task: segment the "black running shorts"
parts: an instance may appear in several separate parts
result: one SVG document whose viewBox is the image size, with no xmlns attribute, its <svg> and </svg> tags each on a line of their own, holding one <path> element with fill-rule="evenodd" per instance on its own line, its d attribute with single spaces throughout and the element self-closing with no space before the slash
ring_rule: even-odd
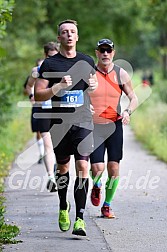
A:
<svg viewBox="0 0 167 252">
<path fill-rule="evenodd" d="M 92 130 L 72 125 L 70 128 L 69 125 L 61 125 L 59 129 L 54 131 L 53 133 L 51 129 L 51 134 L 54 147 L 55 146 L 54 150 L 56 157 L 57 163 L 60 164 L 64 164 L 68 163 L 70 159 L 70 155 L 74 155 L 76 161 L 77 160 L 84 160 L 88 161 L 90 153 L 92 152 L 93 148 L 93 137 Z M 56 139 L 62 135 L 61 140 L 57 146 L 56 145 Z M 64 136 L 63 134 L 64 131 Z"/>
<path fill-rule="evenodd" d="M 104 162 L 105 149 L 107 152 L 108 162 L 111 161 L 119 162 L 122 158 L 123 154 L 123 131 L 121 119 L 117 121 L 112 123 L 106 124 L 95 124 L 94 127 L 93 135 L 94 139 L 94 150 L 92 154 L 91 152 L 90 159 L 91 164 L 95 163 Z"/>
<path fill-rule="evenodd" d="M 38 117 L 40 117 L 39 114 L 43 112 L 46 112 L 40 107 L 34 107 L 36 106 L 32 107 L 31 122 L 31 126 L 32 132 L 38 132 L 38 131 L 42 133 L 44 132 L 48 132 L 50 130 L 51 120 L 51 119 L 46 118 L 42 118 L 42 115 L 41 118 L 35 118 L 35 114 L 38 114 Z M 47 110 L 47 112 L 51 112 L 49 111 Z"/>
</svg>

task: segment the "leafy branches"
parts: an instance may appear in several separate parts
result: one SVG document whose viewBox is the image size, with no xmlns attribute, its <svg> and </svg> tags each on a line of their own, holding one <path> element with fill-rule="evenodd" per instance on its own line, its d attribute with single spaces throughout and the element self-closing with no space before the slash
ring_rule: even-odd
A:
<svg viewBox="0 0 167 252">
<path fill-rule="evenodd" d="M 5 0 L 4 2 L 4 0 L 0 0 L 0 38 L 3 38 L 4 37 L 6 33 L 5 33 L 7 22 L 12 20 L 12 13 L 14 6 L 15 1 L 13 0 L 8 0 L 10 1 Z"/>
</svg>

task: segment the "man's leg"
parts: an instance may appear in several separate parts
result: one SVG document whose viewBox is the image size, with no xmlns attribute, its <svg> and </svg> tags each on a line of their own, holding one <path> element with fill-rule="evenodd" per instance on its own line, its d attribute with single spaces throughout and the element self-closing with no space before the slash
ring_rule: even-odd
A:
<svg viewBox="0 0 167 252">
<path fill-rule="evenodd" d="M 105 166 L 103 162 L 99 163 L 95 163 L 91 164 L 91 166 L 90 175 L 93 181 L 93 185 L 95 185 L 97 187 L 101 187 L 101 182 L 100 180 L 102 176 Z"/>
<path fill-rule="evenodd" d="M 105 195 L 105 200 L 103 206 L 101 210 L 102 214 L 102 216 L 109 218 L 114 218 L 115 216 L 113 212 L 111 210 L 110 206 L 113 199 L 118 186 L 119 180 L 119 163 L 122 158 L 123 154 L 123 132 L 122 123 L 120 119 L 119 121 L 115 122 L 116 128 L 114 132 L 107 140 L 106 147 L 107 145 L 108 160 L 107 167 L 108 173 L 108 177 L 106 182 Z"/>
<path fill-rule="evenodd" d="M 55 161 L 55 154 L 54 154 L 52 142 L 50 132 L 45 132 L 41 133 L 43 139 L 45 152 L 44 159 L 45 164 L 48 175 L 48 179 L 47 188 L 50 192 L 54 192 L 57 191 L 57 187 L 56 184 L 54 171 Z"/>
<path fill-rule="evenodd" d="M 96 124 L 95 123 L 93 132 L 94 142 L 94 151 L 91 153 L 90 158 L 91 167 L 90 174 L 93 180 L 93 187 L 91 193 L 91 201 L 94 206 L 98 206 L 100 205 L 101 195 L 101 188 L 102 184 L 101 181 L 101 177 L 105 168 L 105 164 L 104 159 L 106 147 L 106 141 L 113 133 L 115 129 L 115 124 L 111 123 L 111 124 L 102 125 L 100 124 Z"/>
<path fill-rule="evenodd" d="M 91 201 L 94 206 L 98 206 L 100 205 L 101 195 L 101 185 L 102 187 L 101 178 L 102 174 L 105 168 L 104 160 L 105 148 L 105 144 L 103 140 L 103 143 L 101 137 L 97 137 L 96 135 L 95 144 L 96 144 L 98 140 L 99 143 L 102 142 L 97 148 L 95 146 L 95 149 L 92 154 L 91 152 L 90 159 L 91 166 L 90 175 L 93 180 L 93 187 L 91 193 Z"/>
<path fill-rule="evenodd" d="M 74 187 L 74 196 L 76 207 L 76 220 L 74 224 L 73 232 L 72 233 L 76 235 L 86 236 L 85 223 L 83 220 L 83 215 L 85 210 L 87 197 L 88 189 L 88 161 L 86 160 L 77 160 L 76 163 L 76 175 L 77 175 Z"/>
<path fill-rule="evenodd" d="M 115 218 L 115 216 L 113 212 L 111 210 L 110 206 L 115 194 L 116 190 L 118 186 L 119 180 L 119 163 L 114 161 L 110 161 L 107 166 L 108 172 L 108 176 L 105 187 L 105 198 L 102 209 L 101 208 L 102 216 L 104 217 L 111 218 Z"/>
<path fill-rule="evenodd" d="M 98 206 L 100 205 L 101 195 L 101 185 L 102 187 L 101 179 L 105 166 L 103 162 L 99 163 L 95 163 L 91 164 L 91 166 L 90 175 L 93 181 L 93 187 L 91 193 L 91 201 L 94 206 Z"/>
<path fill-rule="evenodd" d="M 44 155 L 44 145 L 42 137 L 39 131 L 36 132 L 36 137 L 39 150 L 40 156 L 38 163 L 41 164 L 42 163 L 42 159 Z"/>
<path fill-rule="evenodd" d="M 70 227 L 71 222 L 69 217 L 70 205 L 68 201 L 67 200 L 67 193 L 69 182 L 69 167 L 70 163 L 68 160 L 68 163 L 64 164 L 58 164 L 56 178 L 58 190 L 58 194 L 60 203 L 59 218 L 59 226 L 62 231 L 67 231 L 71 228 Z"/>
<path fill-rule="evenodd" d="M 37 111 L 38 113 L 38 107 L 33 106 L 32 108 L 31 119 L 31 126 L 32 132 L 35 132 L 36 134 L 36 138 L 39 151 L 40 156 L 38 162 L 40 164 L 42 163 L 42 159 L 44 155 L 44 147 L 43 140 L 41 134 L 39 130 L 39 123 L 40 123 L 39 119 L 35 118 L 34 115 Z"/>
</svg>

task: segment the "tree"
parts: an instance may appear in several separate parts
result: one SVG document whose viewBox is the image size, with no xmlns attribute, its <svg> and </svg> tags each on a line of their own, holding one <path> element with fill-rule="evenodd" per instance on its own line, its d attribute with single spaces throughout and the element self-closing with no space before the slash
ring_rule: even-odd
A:
<svg viewBox="0 0 167 252">
<path fill-rule="evenodd" d="M 167 78 L 167 14 L 166 16 L 167 10 L 167 1 L 165 0 L 150 0 L 148 3 L 148 13 L 151 13 L 150 20 L 154 25 L 159 32 L 159 42 L 157 48 L 157 56 L 159 56 L 159 52 L 162 60 L 162 69 L 163 77 L 166 78 Z"/>
<path fill-rule="evenodd" d="M 1 0 L 0 1 L 0 39 L 2 39 L 6 34 L 6 32 L 7 22 L 12 20 L 12 13 L 14 6 L 14 2 L 16 1 L 12 0 L 7 1 Z M 5 52 L 3 48 L 1 46 L 0 48 L 0 57 L 4 56 Z"/>
<path fill-rule="evenodd" d="M 1 38 L 5 35 L 6 25 L 7 21 L 11 21 L 12 19 L 12 13 L 14 6 L 14 2 L 16 1 L 12 0 L 7 1 L 1 0 L 0 1 L 0 38 Z"/>
</svg>

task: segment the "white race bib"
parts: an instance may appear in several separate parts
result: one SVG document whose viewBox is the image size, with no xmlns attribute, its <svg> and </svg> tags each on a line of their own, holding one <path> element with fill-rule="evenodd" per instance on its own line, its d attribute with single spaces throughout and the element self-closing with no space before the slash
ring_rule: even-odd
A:
<svg viewBox="0 0 167 252">
<path fill-rule="evenodd" d="M 84 103 L 84 99 L 83 90 L 75 90 L 69 91 L 61 90 L 61 98 L 60 107 L 79 107 L 83 105 Z"/>
<path fill-rule="evenodd" d="M 51 98 L 50 100 L 44 101 L 42 103 L 42 109 L 51 109 L 52 107 L 52 103 Z"/>
</svg>

